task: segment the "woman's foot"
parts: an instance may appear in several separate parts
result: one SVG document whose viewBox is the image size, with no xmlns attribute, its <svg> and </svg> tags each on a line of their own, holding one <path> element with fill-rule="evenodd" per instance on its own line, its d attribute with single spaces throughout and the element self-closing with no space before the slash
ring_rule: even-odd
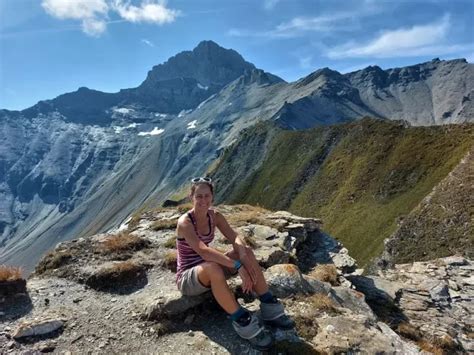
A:
<svg viewBox="0 0 474 355">
<path fill-rule="evenodd" d="M 235 330 L 240 337 L 244 339 L 248 340 L 251 346 L 259 350 L 266 350 L 270 348 L 273 344 L 273 338 L 269 332 L 260 324 L 258 319 L 255 314 L 250 314 L 250 319 L 244 319 L 243 322 L 233 321 L 232 324 Z"/>
<path fill-rule="evenodd" d="M 273 327 L 277 327 L 283 329 L 292 329 L 295 325 L 294 321 L 289 318 L 285 313 L 283 305 L 274 297 L 270 302 L 261 302 L 260 306 L 261 314 L 263 320 L 265 324 Z"/>
</svg>

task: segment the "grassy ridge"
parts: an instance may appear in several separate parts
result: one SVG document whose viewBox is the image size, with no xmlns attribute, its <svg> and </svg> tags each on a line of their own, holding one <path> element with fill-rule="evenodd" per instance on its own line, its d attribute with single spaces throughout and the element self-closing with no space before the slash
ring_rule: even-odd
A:
<svg viewBox="0 0 474 355">
<path fill-rule="evenodd" d="M 423 127 L 405 127 L 399 123 L 365 119 L 358 122 L 336 126 L 318 128 L 305 131 L 279 131 L 272 141 L 261 166 L 235 187 L 231 202 L 259 205 L 271 209 L 285 209 L 304 216 L 315 216 L 323 219 L 325 230 L 343 242 L 362 266 L 382 251 L 384 239 L 394 232 L 397 226 L 397 219 L 406 215 L 454 168 L 468 150 L 474 140 L 474 125 Z M 230 161 L 224 164 L 234 164 Z"/>
</svg>

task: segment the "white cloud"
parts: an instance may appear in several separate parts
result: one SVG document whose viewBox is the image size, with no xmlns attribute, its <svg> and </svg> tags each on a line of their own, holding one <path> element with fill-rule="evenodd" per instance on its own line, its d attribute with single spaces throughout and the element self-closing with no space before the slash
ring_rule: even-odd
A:
<svg viewBox="0 0 474 355">
<path fill-rule="evenodd" d="M 344 30 L 349 31 L 354 29 L 360 27 L 359 21 L 363 18 L 381 13 L 385 9 L 381 6 L 375 5 L 371 2 L 350 11 L 342 11 L 329 13 L 316 16 L 297 16 L 286 22 L 283 22 L 269 30 L 261 31 L 233 28 L 226 33 L 230 36 L 239 37 L 260 37 L 273 39 L 286 38 L 292 38 L 304 36 L 311 32 L 332 32 Z"/>
<path fill-rule="evenodd" d="M 155 47 L 154 43 L 147 39 L 141 39 L 141 42 L 151 47 Z"/>
<path fill-rule="evenodd" d="M 312 56 L 306 56 L 298 58 L 300 67 L 303 69 L 310 69 L 313 67 L 311 63 L 312 61 Z"/>
<path fill-rule="evenodd" d="M 42 0 L 41 5 L 48 14 L 52 16 L 63 20 L 68 19 L 80 20 L 83 32 L 91 36 L 100 36 L 106 29 L 109 23 L 126 21 L 136 23 L 142 22 L 160 24 L 173 23 L 180 14 L 181 11 L 167 8 L 165 0 L 142 0 L 139 6 L 131 5 L 130 1 L 118 0 Z M 115 12 L 123 19 L 118 21 L 108 21 L 110 12 Z"/>
<path fill-rule="evenodd" d="M 389 57 L 400 57 L 430 55 L 440 55 L 452 53 L 461 50 L 466 47 L 465 45 L 449 44 L 443 43 L 450 28 L 450 19 L 449 15 L 445 15 L 441 20 L 425 25 L 419 25 L 408 28 L 402 28 L 390 31 L 385 31 L 379 34 L 379 36 L 367 43 L 363 44 L 351 42 L 345 44 L 328 50 L 327 56 L 331 58 L 364 57 L 384 58 Z"/>
<path fill-rule="evenodd" d="M 176 18 L 180 13 L 179 11 L 167 8 L 165 1 L 156 2 L 149 0 L 143 2 L 139 7 L 132 5 L 128 2 L 124 2 L 123 0 L 115 0 L 113 7 L 121 17 L 128 21 L 136 23 L 139 22 L 144 22 L 162 24 L 174 22 Z"/>
<path fill-rule="evenodd" d="M 48 14 L 61 19 L 84 19 L 93 18 L 100 15 L 106 14 L 108 11 L 108 6 L 105 0 L 43 0 L 41 4 Z"/>
<path fill-rule="evenodd" d="M 264 7 L 266 10 L 270 10 L 274 8 L 280 0 L 264 0 Z"/>
<path fill-rule="evenodd" d="M 91 36 L 95 36 L 97 37 L 101 35 L 106 29 L 107 24 L 104 20 L 92 18 L 84 19 L 82 22 L 82 28 L 83 32 Z"/>
</svg>

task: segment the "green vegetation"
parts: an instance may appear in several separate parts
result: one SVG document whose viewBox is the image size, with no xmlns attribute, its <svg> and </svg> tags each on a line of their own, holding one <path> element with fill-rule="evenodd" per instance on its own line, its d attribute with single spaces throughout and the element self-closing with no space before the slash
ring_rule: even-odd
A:
<svg viewBox="0 0 474 355">
<path fill-rule="evenodd" d="M 286 131 L 278 130 L 270 144 L 266 154 L 260 151 L 264 156 L 261 166 L 233 187 L 233 194 L 224 202 L 256 204 L 272 210 L 285 209 L 295 214 L 322 218 L 325 230 L 344 244 L 360 264 L 364 265 L 383 250 L 383 240 L 391 235 L 397 227 L 397 220 L 411 212 L 430 191 L 456 166 L 472 145 L 474 134 L 474 125 L 457 125 L 426 127 L 406 127 L 399 123 L 368 119 L 338 126 L 322 127 L 304 131 Z M 232 166 L 238 166 L 238 157 L 230 149 L 219 165 L 232 172 Z M 218 167 L 214 174 L 219 178 L 225 179 Z"/>
</svg>

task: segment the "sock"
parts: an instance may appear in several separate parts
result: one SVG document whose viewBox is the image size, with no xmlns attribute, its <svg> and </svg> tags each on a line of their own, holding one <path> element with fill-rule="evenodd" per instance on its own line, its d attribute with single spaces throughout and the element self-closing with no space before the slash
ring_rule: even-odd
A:
<svg viewBox="0 0 474 355">
<path fill-rule="evenodd" d="M 277 300 L 270 291 L 267 291 L 267 292 L 259 296 L 259 298 L 260 302 L 265 303 L 274 303 L 278 302 Z"/>
<path fill-rule="evenodd" d="M 249 324 L 251 319 L 250 312 L 244 308 L 243 307 L 239 307 L 239 309 L 235 312 L 231 314 L 230 315 L 231 320 L 237 322 L 240 326 L 245 326 Z"/>
</svg>

